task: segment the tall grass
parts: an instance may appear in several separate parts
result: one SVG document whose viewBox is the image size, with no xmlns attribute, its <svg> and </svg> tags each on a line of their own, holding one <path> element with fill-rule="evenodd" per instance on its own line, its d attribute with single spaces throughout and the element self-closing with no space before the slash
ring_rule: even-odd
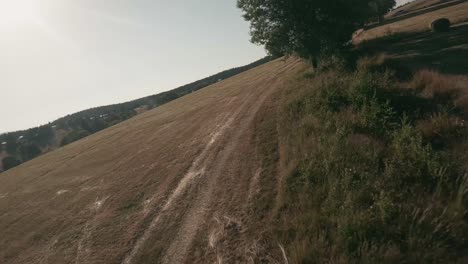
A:
<svg viewBox="0 0 468 264">
<path fill-rule="evenodd" d="M 280 242 L 287 246 L 286 250 L 292 263 L 462 263 L 468 260 L 468 215 L 466 210 L 468 205 L 468 178 L 466 171 L 467 130 L 464 121 L 464 109 L 455 103 L 464 95 L 453 82 L 443 81 L 435 73 L 423 72 L 415 76 L 411 83 L 399 84 L 390 71 L 374 71 L 365 66 L 353 71 L 346 70 L 337 62 L 313 73 L 309 71 L 292 80 L 286 98 L 280 120 L 281 140 L 288 152 L 288 159 L 297 161 L 296 169 L 288 178 L 285 202 L 279 216 L 280 220 L 278 231 Z"/>
</svg>

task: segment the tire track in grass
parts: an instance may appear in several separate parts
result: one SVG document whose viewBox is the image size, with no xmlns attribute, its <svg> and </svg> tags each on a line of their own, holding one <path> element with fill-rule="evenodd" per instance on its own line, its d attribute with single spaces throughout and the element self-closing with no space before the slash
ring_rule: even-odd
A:
<svg viewBox="0 0 468 264">
<path fill-rule="evenodd" d="M 174 201 L 178 199 L 186 190 L 193 181 L 205 174 L 205 163 L 213 147 L 220 137 L 231 124 L 234 120 L 236 116 L 240 111 L 237 112 L 227 119 L 222 125 L 218 125 L 212 133 L 208 142 L 202 151 L 195 160 L 187 172 L 169 197 L 161 210 L 151 222 L 148 228 L 147 227 L 142 236 L 138 238 L 129 254 L 123 259 L 122 264 L 131 264 L 146 242 L 151 236 L 154 230 L 158 225 L 162 215 L 166 211 L 170 208 Z"/>
</svg>

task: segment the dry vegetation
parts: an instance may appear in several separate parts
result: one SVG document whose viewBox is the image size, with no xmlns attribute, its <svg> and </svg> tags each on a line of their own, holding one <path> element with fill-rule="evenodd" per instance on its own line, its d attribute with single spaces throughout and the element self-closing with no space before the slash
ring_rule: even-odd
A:
<svg viewBox="0 0 468 264">
<path fill-rule="evenodd" d="M 406 14 L 422 10 L 423 9 L 437 5 L 453 1 L 451 0 L 415 0 L 397 8 L 388 13 L 385 17 L 388 19 L 388 18 L 392 18 L 403 14 Z"/>
<path fill-rule="evenodd" d="M 254 201 L 261 195 L 272 204 L 276 185 L 266 193 L 257 191 L 265 181 L 265 175 L 254 177 L 262 170 L 255 132 L 258 117 L 276 106 L 270 96 L 283 86 L 283 81 L 303 63 L 292 59 L 287 61 L 277 60 L 206 88 L 52 152 L 1 174 L 0 179 L 0 263 L 153 263 L 157 260 L 168 263 L 212 263 L 218 259 L 228 262 L 281 258 L 280 248 L 275 242 L 273 251 L 260 240 L 262 230 L 269 226 L 265 217 L 253 218 L 257 211 Z"/>
<path fill-rule="evenodd" d="M 317 72 L 306 71 L 292 80 L 285 98 L 281 121 L 280 143 L 287 149 L 287 162 L 295 167 L 287 181 L 286 197 L 279 218 L 278 230 L 279 238 L 286 246 L 292 263 L 435 263 L 465 263 L 468 258 L 467 242 L 468 232 L 467 211 L 468 205 L 468 183 L 467 172 L 468 129 L 465 124 L 466 110 L 465 98 L 468 94 L 468 83 L 458 76 L 445 76 L 432 71 L 419 71 L 409 82 L 399 83 L 392 73 L 371 67 L 368 61 L 353 71 L 347 70 L 339 64 Z"/>
<path fill-rule="evenodd" d="M 8 154 L 4 151 L 0 151 L 0 160 L 4 160 L 2 159 L 5 158 L 7 155 Z M 0 165 L 0 171 L 3 171 L 3 166 L 2 168 L 3 164 L 1 162 Z"/>
<path fill-rule="evenodd" d="M 363 43 L 355 49 L 360 58 L 355 69 L 350 69 L 338 59 L 331 59 L 318 70 L 306 69 L 292 79 L 282 95 L 281 107 L 275 119 L 278 124 L 269 126 L 279 145 L 264 150 L 265 163 L 282 181 L 272 213 L 276 232 L 270 235 L 270 239 L 284 245 L 290 263 L 466 263 L 468 259 L 468 214 L 468 182 L 467 173 L 468 129 L 465 123 L 468 117 L 467 26 L 461 25 L 454 27 L 451 32 L 440 34 L 427 32 L 417 33 L 402 27 L 406 24 L 416 23 L 415 31 L 426 30 L 426 22 L 438 15 L 467 16 L 466 4 L 393 25 L 399 33 Z"/>
<path fill-rule="evenodd" d="M 452 24 L 459 24 L 464 22 L 468 22 L 468 2 L 467 2 L 441 9 L 399 21 L 374 28 L 365 31 L 361 33 L 354 38 L 354 42 L 358 43 L 363 41 L 375 39 L 380 37 L 389 36 L 393 34 L 408 33 L 412 33 L 430 30 L 429 24 L 435 19 L 444 17 L 450 19 Z"/>
<path fill-rule="evenodd" d="M 399 78 L 411 78 L 414 72 L 424 69 L 429 69 L 446 74 L 466 74 L 468 67 L 468 60 L 464 59 L 468 56 L 468 25 L 458 25 L 451 28 L 450 32 L 440 33 L 427 32 L 413 33 L 397 34 L 386 37 L 368 41 L 360 44 L 356 49 L 359 57 L 366 57 L 381 66 L 385 65 L 394 69 Z"/>
<path fill-rule="evenodd" d="M 462 26 L 443 34 L 422 33 L 391 36 L 362 44 L 354 51 L 361 59 L 351 68 L 336 57 L 322 63 L 315 71 L 294 58 L 277 60 L 183 97 L 159 108 L 144 112 L 134 118 L 26 163 L 0 176 L 0 263 L 153 263 L 157 260 L 165 263 L 466 263 L 468 259 L 468 179 L 466 174 L 468 161 L 468 82 L 466 58 L 467 28 Z M 406 30 L 405 26 L 426 27 L 427 15 L 390 25 L 400 32 Z M 466 3 L 446 11 L 455 17 L 468 14 Z"/>
</svg>

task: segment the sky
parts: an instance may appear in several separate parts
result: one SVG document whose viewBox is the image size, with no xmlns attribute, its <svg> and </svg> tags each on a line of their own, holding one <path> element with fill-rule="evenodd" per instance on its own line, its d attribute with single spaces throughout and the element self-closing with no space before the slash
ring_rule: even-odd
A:
<svg viewBox="0 0 468 264">
<path fill-rule="evenodd" d="M 0 133 L 25 129 L 48 123 L 60 117 L 93 107 L 123 102 L 166 91 L 230 68 L 245 65 L 266 55 L 264 49 L 249 42 L 249 24 L 243 20 L 234 0 L 23 0 L 0 0 Z M 400 0 L 399 5 L 410 0 Z"/>
<path fill-rule="evenodd" d="M 413 0 L 397 0 L 396 3 L 397 1 L 397 6 L 410 2 L 415 1 Z"/>
<path fill-rule="evenodd" d="M 265 56 L 264 49 L 249 42 L 249 24 L 243 20 L 234 0 L 23 0 L 0 0 L 0 133 L 25 129 L 47 123 L 65 115 L 93 107 L 123 102 L 166 91 L 230 68 L 247 64 Z"/>
</svg>

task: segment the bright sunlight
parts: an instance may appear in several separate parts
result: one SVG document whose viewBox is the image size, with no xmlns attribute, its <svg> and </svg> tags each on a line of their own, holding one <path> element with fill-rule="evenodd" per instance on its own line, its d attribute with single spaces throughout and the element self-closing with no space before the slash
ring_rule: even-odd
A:
<svg viewBox="0 0 468 264">
<path fill-rule="evenodd" d="M 31 0 L 0 0 L 0 29 L 16 29 L 21 26 L 33 23 L 37 16 L 38 12 L 37 1 Z"/>
</svg>

